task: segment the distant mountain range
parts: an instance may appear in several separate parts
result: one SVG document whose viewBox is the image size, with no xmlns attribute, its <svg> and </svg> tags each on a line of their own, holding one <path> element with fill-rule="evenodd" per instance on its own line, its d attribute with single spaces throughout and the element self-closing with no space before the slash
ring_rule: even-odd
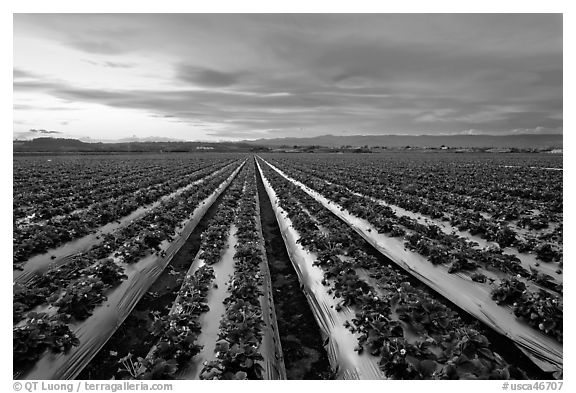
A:
<svg viewBox="0 0 576 393">
<path fill-rule="evenodd" d="M 151 142 L 185 142 L 184 140 L 166 137 L 153 136 L 147 137 L 143 137 L 131 136 L 133 137 L 128 137 L 120 139 L 115 140 L 107 139 L 94 139 L 87 137 L 78 139 L 81 141 L 88 143 L 128 143 Z"/>
<path fill-rule="evenodd" d="M 396 148 L 412 147 L 417 148 L 439 148 L 443 146 L 454 148 L 507 148 L 530 149 L 554 149 L 563 147 L 563 139 L 561 134 L 526 134 L 522 135 L 423 135 L 417 136 L 395 135 L 362 135 L 340 136 L 329 135 L 307 138 L 294 138 L 260 139 L 251 141 L 231 142 L 193 142 L 179 141 L 168 138 L 163 141 L 154 137 L 148 138 L 140 138 L 134 137 L 112 142 L 88 142 L 76 139 L 44 137 L 28 140 L 13 140 L 13 152 L 152 152 L 235 151 L 244 152 L 268 150 L 269 148 L 282 147 L 286 148 L 315 146 L 327 148 L 344 148 L 344 150 L 367 146 L 371 148 L 377 147 Z"/>
<path fill-rule="evenodd" d="M 98 152 L 205 152 L 254 152 L 261 151 L 260 147 L 244 143 L 234 142 L 223 142 L 219 143 L 209 142 L 186 142 L 168 141 L 164 142 L 154 141 L 139 141 L 107 143 L 90 143 L 75 139 L 42 137 L 31 140 L 13 140 L 13 152 L 56 152 L 54 153 L 83 152 L 89 153 Z"/>
<path fill-rule="evenodd" d="M 384 146 L 389 148 L 416 147 L 433 147 L 438 148 L 442 146 L 458 148 L 527 148 L 563 148 L 563 134 L 518 134 L 516 135 L 419 135 L 415 136 L 403 135 L 360 135 L 340 136 L 328 135 L 306 138 L 298 138 L 294 137 L 271 139 L 261 139 L 242 142 L 254 145 L 277 147 L 284 146 L 311 146 L 340 147 L 344 146 L 359 147 L 366 146 L 371 147 Z"/>
</svg>

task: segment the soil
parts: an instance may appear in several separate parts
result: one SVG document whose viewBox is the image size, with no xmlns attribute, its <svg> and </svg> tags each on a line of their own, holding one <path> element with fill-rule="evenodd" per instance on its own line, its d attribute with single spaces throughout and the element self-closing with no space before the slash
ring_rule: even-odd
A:
<svg viewBox="0 0 576 393">
<path fill-rule="evenodd" d="M 491 349 L 501 355 L 509 364 L 514 365 L 523 370 L 530 379 L 547 380 L 554 380 L 553 373 L 547 373 L 543 371 L 530 360 L 528 356 L 519 349 L 515 344 L 513 340 L 495 331 L 444 297 L 433 289 L 425 285 L 414 277 L 408 274 L 390 259 L 382 254 L 367 241 L 363 241 L 364 246 L 363 250 L 376 258 L 382 264 L 388 265 L 395 270 L 406 275 L 406 280 L 413 286 L 421 289 L 429 293 L 432 297 L 448 306 L 453 310 L 468 324 L 472 327 L 478 328 L 488 339 L 491 343 Z M 337 215 L 332 212 L 329 212 L 336 218 L 345 222 Z M 513 375 L 511 379 L 519 379 L 520 376 Z M 357 234 L 355 236 L 359 237 L 361 235 Z"/>
<path fill-rule="evenodd" d="M 130 353 L 133 353 L 133 362 L 139 357 L 145 357 L 156 341 L 151 333 L 151 324 L 153 320 L 152 312 L 158 312 L 162 315 L 168 314 L 180 288 L 182 281 L 186 274 L 200 247 L 200 235 L 207 229 L 209 221 L 216 213 L 226 191 L 224 191 L 207 211 L 194 230 L 163 272 L 138 303 L 132 312 L 99 352 L 84 369 L 77 379 L 93 379 L 108 380 L 112 378 L 122 379 L 130 375 L 125 371 L 120 371 L 125 368 L 119 360 Z"/>
<path fill-rule="evenodd" d="M 284 360 L 288 379 L 299 380 L 307 380 L 334 379 L 323 343 L 319 328 L 310 309 L 286 250 L 270 201 L 264 189 L 261 178 L 257 176 L 258 191 L 261 210 L 260 215 L 266 250 L 272 281 L 275 307 Z M 182 280 L 199 249 L 201 233 L 207 228 L 207 222 L 215 215 L 224 192 L 214 203 L 160 277 L 152 286 L 121 326 L 78 377 L 80 379 L 93 379 L 108 380 L 112 378 L 120 379 L 128 375 L 119 359 L 131 352 L 135 358 L 145 357 L 156 341 L 150 333 L 150 325 L 153 321 L 151 313 L 155 311 L 166 315 L 175 299 Z M 551 375 L 544 373 L 538 368 L 507 338 L 484 327 L 483 332 L 491 342 L 494 349 L 509 362 L 523 369 L 531 379 L 552 379 Z M 366 242 L 365 251 L 375 256 L 381 263 L 397 266 Z M 425 287 L 413 277 L 407 279 L 412 285 L 424 288 L 436 298 L 451 303 L 429 288 Z M 452 304 L 452 308 L 468 323 L 478 322 L 472 317 Z"/>
<path fill-rule="evenodd" d="M 457 306 L 429 287 L 420 282 L 418 279 L 408 274 L 390 259 L 382 254 L 367 241 L 363 241 L 364 246 L 363 251 L 377 259 L 380 264 L 387 265 L 393 269 L 406 275 L 406 281 L 414 287 L 425 291 L 435 299 L 443 303 L 448 306 L 458 314 L 463 321 L 481 331 L 490 341 L 492 350 L 496 352 L 510 364 L 514 365 L 523 370 L 530 379 L 549 380 L 555 379 L 551 373 L 547 373 L 543 371 L 532 362 L 515 344 L 511 339 L 496 332 Z M 520 379 L 521 376 L 512 375 L 512 379 Z M 334 217 L 340 219 L 338 216 L 331 212 Z M 360 237 L 356 232 L 353 236 Z"/>
<path fill-rule="evenodd" d="M 446 305 L 458 314 L 463 321 L 472 326 L 475 326 L 487 337 L 491 344 L 491 349 L 501 355 L 509 364 L 514 365 L 523 370 L 530 379 L 535 379 L 544 380 L 555 379 L 552 374 L 544 372 L 531 361 L 528 356 L 521 351 L 510 338 L 498 333 L 442 296 L 431 288 L 423 284 L 415 278 L 407 274 L 391 260 L 383 255 L 368 242 L 364 242 L 364 251 L 378 259 L 379 263 L 388 265 L 395 270 L 404 274 L 407 276 L 406 281 L 410 282 L 411 286 L 424 290 L 434 298 Z M 518 376 L 512 376 L 513 379 Z"/>
<path fill-rule="evenodd" d="M 297 275 L 288 256 L 271 204 L 259 176 L 257 176 L 261 211 L 260 215 L 266 250 L 272 281 L 275 309 L 287 376 L 288 380 L 321 380 L 334 378 L 323 343 L 319 328 L 310 309 L 305 296 L 301 290 Z"/>
</svg>

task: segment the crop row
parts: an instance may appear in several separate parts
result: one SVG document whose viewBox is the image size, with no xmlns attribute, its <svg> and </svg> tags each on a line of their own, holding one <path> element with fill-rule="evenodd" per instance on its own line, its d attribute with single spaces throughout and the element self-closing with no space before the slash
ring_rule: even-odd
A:
<svg viewBox="0 0 576 393">
<path fill-rule="evenodd" d="M 400 159 L 390 162 L 384 158 L 359 162 L 347 156 L 343 163 L 330 157 L 296 160 L 288 158 L 281 159 L 282 167 L 289 166 L 332 182 L 346 186 L 350 189 L 411 211 L 421 213 L 436 219 L 448 220 L 454 226 L 490 241 L 496 241 L 503 247 L 514 245 L 524 251 L 538 250 L 548 241 L 561 242 L 562 182 L 561 174 L 554 172 L 538 171 L 528 177 L 518 169 L 503 169 L 492 164 L 480 163 L 452 165 L 446 162 L 422 162 L 410 163 Z M 550 190 L 525 192 L 529 195 L 543 193 L 542 197 L 536 202 L 517 196 L 503 198 L 499 190 L 504 184 L 507 189 L 521 189 L 540 190 L 544 183 Z M 551 231 L 532 236 L 518 236 L 513 229 L 517 227 L 527 227 L 533 230 L 547 228 L 550 222 L 558 222 Z M 549 260 L 559 258 L 557 251 Z M 540 252 L 545 259 L 546 252 Z M 491 180 L 485 184 L 486 177 Z M 483 190 L 479 196 L 477 190 Z M 497 182 L 495 176 L 500 176 Z M 531 181 L 519 182 L 526 179 Z"/>
<path fill-rule="evenodd" d="M 36 279 L 28 283 L 16 285 L 14 291 L 14 317 L 15 321 L 21 320 L 23 313 L 50 299 L 68 287 L 74 288 L 79 282 L 84 282 L 81 277 L 91 277 L 96 262 L 104 268 L 99 269 L 97 277 L 111 283 L 117 283 L 116 276 L 121 275 L 114 267 L 120 262 L 129 263 L 135 263 L 147 253 L 155 251 L 163 240 L 170 240 L 177 225 L 194 210 L 198 203 L 213 191 L 232 172 L 231 168 L 202 183 L 202 187 L 194 187 L 176 197 L 165 202 L 141 218 L 105 237 L 103 242 L 93 247 L 85 253 L 75 256 L 66 264 L 50 270 Z M 79 315 L 75 313 L 71 316 L 87 315 L 80 308 Z M 94 284 L 95 288 L 100 288 L 100 284 Z"/>
<path fill-rule="evenodd" d="M 29 359 L 36 359 L 42 355 L 44 348 L 37 342 L 60 340 L 65 336 L 72 337 L 71 333 L 63 328 L 54 330 L 51 325 L 40 325 L 46 330 L 40 330 L 35 322 L 38 318 L 38 313 L 25 313 L 33 308 L 44 310 L 47 314 L 41 314 L 43 320 L 48 319 L 54 323 L 69 323 L 85 319 L 91 315 L 93 309 L 107 299 L 105 294 L 125 279 L 124 271 L 128 264 L 136 263 L 144 257 L 160 250 L 160 245 L 173 240 L 174 233 L 199 205 L 209 195 L 229 176 L 233 167 L 206 180 L 200 187 L 194 187 L 163 203 L 140 219 L 110 235 L 104 241 L 87 252 L 75 257 L 69 263 L 49 271 L 44 275 L 26 284 L 16 285 L 14 289 L 14 319 L 21 322 L 14 325 L 14 347 L 24 349 L 14 352 L 14 364 L 22 364 L 23 360 L 28 359 L 28 367 L 32 364 Z"/>
<path fill-rule="evenodd" d="M 262 165 L 264 173 L 279 197 L 281 207 L 288 212 L 289 218 L 300 235 L 300 243 L 317 257 L 316 263 L 324 270 L 325 283 L 342 304 L 353 307 L 357 316 L 347 323 L 347 329 L 360 333 L 357 352 L 367 351 L 380 358 L 380 366 L 388 378 L 402 379 L 523 378 L 523 372 L 509 365 L 495 352 L 479 327 L 466 323 L 452 310 L 440 301 L 436 300 L 422 288 L 410 284 L 408 277 L 381 263 L 367 252 L 367 245 L 353 230 L 334 216 L 307 194 L 266 166 Z"/>
<path fill-rule="evenodd" d="M 420 154 L 403 156 L 397 155 L 355 156 L 336 157 L 325 155 L 316 155 L 312 157 L 298 156 L 298 162 L 321 169 L 345 170 L 349 175 L 361 175 L 361 180 L 370 180 L 370 184 L 376 189 L 384 187 L 392 191 L 405 193 L 451 204 L 466 206 L 469 208 L 495 214 L 502 210 L 513 210 L 515 204 L 529 208 L 540 206 L 551 212 L 562 212 L 562 173 L 558 171 L 539 171 L 530 168 L 528 162 L 518 158 L 518 165 L 510 166 L 498 165 L 498 160 L 493 157 L 477 156 L 471 155 L 467 157 L 455 155 L 451 157 Z M 288 161 L 295 162 L 292 157 Z"/>
<path fill-rule="evenodd" d="M 239 204 L 238 212 L 234 223 L 237 228 L 236 237 L 238 241 L 235 247 L 234 262 L 234 274 L 228 287 L 229 296 L 224 300 L 225 308 L 225 313 L 220 323 L 219 339 L 215 348 L 215 360 L 205 363 L 200 375 L 200 379 L 263 379 L 264 370 L 261 364 L 264 359 L 261 351 L 265 325 L 261 300 L 264 295 L 263 288 L 263 274 L 261 270 L 265 255 L 261 243 L 262 238 L 259 232 L 257 204 L 256 183 L 253 160 L 251 160 L 245 189 Z"/>
<path fill-rule="evenodd" d="M 499 242 L 502 247 L 480 238 L 477 232 L 470 233 L 470 227 L 457 227 L 431 217 L 424 218 L 413 212 L 391 204 L 374 197 L 365 195 L 364 190 L 360 193 L 350 189 L 350 180 L 344 176 L 341 180 L 332 181 L 333 176 L 312 168 L 296 168 L 283 162 L 283 167 L 286 171 L 311 178 L 321 182 L 325 182 L 330 186 L 343 189 L 346 193 L 351 194 L 358 200 L 370 199 L 373 204 L 383 206 L 384 210 L 390 214 L 394 213 L 401 221 L 412 219 L 404 222 L 407 226 L 414 225 L 409 222 L 416 221 L 428 228 L 432 228 L 444 237 L 448 236 L 457 239 L 453 235 L 472 242 L 469 246 L 480 248 L 478 243 L 482 244 L 484 249 L 500 254 L 505 253 L 513 268 L 519 270 L 516 274 L 520 273 L 527 277 L 532 276 L 535 282 L 545 287 L 562 290 L 557 284 L 562 283 L 562 262 L 558 264 L 548 263 L 561 257 L 561 251 L 558 251 L 558 243 L 553 247 L 549 242 L 562 232 L 559 225 L 554 232 L 540 235 L 541 241 L 536 241 L 533 237 L 529 243 L 525 241 L 528 236 L 524 233 L 522 241 L 518 235 L 507 223 L 494 223 L 486 224 L 491 228 L 490 236 L 482 235 Z M 458 271 L 462 267 L 474 267 L 474 265 L 468 264 L 461 260 L 452 267 L 452 272 Z M 416 236 L 412 236 L 412 243 L 409 247 L 414 248 L 421 239 Z M 394 228 L 390 233 L 395 236 L 403 235 L 402 229 Z M 476 213 L 480 220 L 485 223 L 490 222 Z M 455 219 L 456 213 L 452 212 L 451 220 Z M 512 244 L 516 249 L 508 247 L 501 248 Z M 422 242 L 423 247 L 427 247 L 428 243 Z M 351 180 L 356 184 L 361 181 Z M 527 252 L 536 254 L 530 256 Z M 547 262 L 543 265 L 540 261 Z M 445 216 L 450 215 L 443 212 Z"/>
<path fill-rule="evenodd" d="M 420 233 L 405 235 L 406 247 L 421 254 L 434 264 L 452 263 L 448 273 L 454 273 L 457 269 L 465 271 L 475 270 L 479 267 L 478 263 L 484 264 L 485 268 L 481 273 L 470 274 L 470 279 L 489 286 L 494 279 L 487 279 L 485 274 L 494 269 L 515 272 L 508 270 L 513 266 L 517 271 L 515 281 L 520 281 L 526 278 L 539 286 L 534 289 L 523 288 L 522 298 L 515 302 L 505 302 L 498 299 L 503 296 L 498 294 L 507 290 L 507 283 L 512 278 L 504 276 L 499 287 L 493 289 L 492 298 L 498 304 L 510 304 L 515 315 L 537 330 L 547 334 L 562 343 L 563 299 L 552 292 L 561 290 L 558 285 L 554 284 L 541 274 L 534 272 L 527 273 L 517 263 L 510 266 L 510 261 L 514 261 L 508 256 L 488 250 L 479 250 L 469 247 L 465 241 L 455 241 L 454 237 L 447 236 L 434 228 L 423 226 Z M 353 199 L 358 197 L 343 189 L 302 175 L 300 181 L 304 177 L 304 182 L 338 204 L 354 215 L 364 219 L 373 224 L 377 230 L 390 236 L 401 236 L 403 230 L 399 230 L 393 225 L 399 225 L 398 220 L 390 222 L 392 215 L 386 218 L 387 210 L 382 210 L 382 206 L 374 203 L 367 198 Z M 550 285 L 552 293 L 536 288 Z M 411 222 L 403 217 L 402 225 Z M 419 230 L 419 226 L 415 226 L 410 229 Z M 347 203 L 350 199 L 354 203 Z"/>
<path fill-rule="evenodd" d="M 527 270 L 516 256 L 504 253 L 497 249 L 477 249 L 465 238 L 443 232 L 436 226 L 432 224 L 422 224 L 413 219 L 406 216 L 398 217 L 390 207 L 376 203 L 370 198 L 353 193 L 347 187 L 325 182 L 319 176 L 284 167 L 283 169 L 291 176 L 302 181 L 313 189 L 328 197 L 353 214 L 370 222 L 381 232 L 394 236 L 404 236 L 406 240 L 406 246 L 426 257 L 434 264 L 449 263 L 451 273 L 476 270 L 480 265 L 509 274 L 518 275 L 533 281 L 539 285 L 558 292 L 562 291 L 561 285 L 555 283 L 552 277 L 540 273 L 536 270 Z M 477 277 L 486 282 L 486 278 Z"/>
<path fill-rule="evenodd" d="M 147 356 L 134 361 L 130 354 L 119 361 L 125 378 L 154 379 L 192 378 L 209 379 L 262 379 L 266 375 L 261 363 L 265 361 L 263 343 L 264 336 L 268 333 L 262 310 L 263 280 L 261 269 L 264 262 L 262 240 L 257 221 L 258 216 L 253 162 L 249 163 L 226 192 L 215 215 L 208 223 L 208 228 L 202 233 L 200 250 L 192 263 L 170 312 L 163 316 L 156 313 L 153 329 L 158 341 Z M 206 331 L 208 325 L 219 321 L 218 336 Z M 225 291 L 222 305 L 215 304 L 220 298 L 216 291 Z M 227 259 L 228 249 L 235 244 L 233 259 Z M 228 271 L 234 272 L 227 285 L 224 281 Z"/>
<path fill-rule="evenodd" d="M 14 209 L 15 229 L 21 229 L 36 224 L 46 225 L 54 223 L 67 216 L 75 215 L 86 210 L 94 210 L 103 212 L 100 216 L 96 216 L 99 222 L 106 220 L 111 201 L 119 198 L 126 199 L 123 204 L 135 204 L 145 204 L 170 191 L 173 186 L 179 187 L 175 183 L 185 184 L 191 178 L 203 173 L 214 171 L 230 163 L 230 162 L 218 161 L 207 163 L 195 162 L 173 168 L 167 167 L 147 174 L 141 173 L 134 175 L 120 171 L 114 175 L 115 182 L 111 184 L 103 178 L 101 184 L 93 184 L 75 189 L 44 191 L 45 197 L 28 205 L 16 198 L 14 202 Z M 57 197 L 62 192 L 64 196 Z M 171 169 L 169 173 L 164 172 Z"/>
<path fill-rule="evenodd" d="M 236 215 L 236 209 L 244 187 L 247 169 L 246 165 L 242 171 L 231 184 L 223 197 L 216 214 L 208 223 L 208 228 L 202 234 L 198 258 L 203 264 L 194 270 L 194 260 L 189 272 L 185 277 L 170 313 L 166 315 L 154 314 L 153 335 L 157 338 L 157 343 L 145 358 L 140 358 L 132 363 L 130 355 L 120 360 L 128 374 L 127 377 L 142 379 L 174 379 L 176 375 L 186 369 L 193 357 L 203 349 L 197 342 L 198 337 L 202 331 L 200 316 L 204 314 L 210 309 L 207 298 L 210 291 L 214 284 L 215 274 L 212 266 L 220 261 L 221 253 L 227 246 L 226 241 L 229 234 L 231 225 Z"/>
<path fill-rule="evenodd" d="M 25 205 L 29 202 L 33 204 L 47 200 L 68 196 L 70 192 L 77 191 L 88 193 L 99 188 L 111 188 L 122 183 L 122 179 L 118 174 L 135 179 L 145 179 L 148 174 L 159 175 L 167 177 L 179 168 L 191 171 L 225 160 L 231 160 L 241 158 L 237 155 L 207 155 L 198 156 L 183 156 L 133 155 L 100 155 L 92 156 L 88 155 L 68 157 L 64 156 L 42 156 L 36 157 L 14 156 L 14 196 Z"/>
<path fill-rule="evenodd" d="M 38 222 L 86 208 L 99 201 L 142 189 L 164 182 L 168 179 L 184 175 L 223 162 L 221 157 L 198 157 L 183 159 L 172 159 L 161 161 L 149 158 L 103 157 L 94 158 L 89 156 L 74 160 L 57 157 L 50 159 L 42 158 L 16 157 L 14 161 L 14 219 L 19 223 Z M 231 161 L 232 157 L 226 157 Z"/>
<path fill-rule="evenodd" d="M 155 187 L 122 194 L 118 198 L 106 199 L 96 203 L 87 209 L 70 214 L 51 219 L 44 223 L 39 223 L 15 227 L 14 232 L 14 260 L 15 268 L 35 254 L 39 254 L 72 240 L 85 236 L 101 226 L 126 216 L 140 207 L 151 203 L 213 173 L 226 165 L 218 164 L 178 177 L 173 177 Z"/>
</svg>

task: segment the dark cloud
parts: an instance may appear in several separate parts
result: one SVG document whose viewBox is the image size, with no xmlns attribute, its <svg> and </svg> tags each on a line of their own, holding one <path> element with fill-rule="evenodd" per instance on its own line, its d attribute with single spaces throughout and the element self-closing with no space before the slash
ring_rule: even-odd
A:
<svg viewBox="0 0 576 393">
<path fill-rule="evenodd" d="M 120 68 L 124 69 L 128 68 L 132 68 L 136 67 L 136 65 L 132 63 L 123 62 L 111 61 L 101 61 L 87 60 L 83 60 L 87 63 L 98 66 L 112 68 Z"/>
<path fill-rule="evenodd" d="M 176 77 L 180 80 L 194 85 L 210 87 L 221 87 L 230 86 L 238 83 L 243 74 L 244 73 L 223 72 L 211 69 L 204 68 L 188 65 L 181 65 L 177 68 Z"/>
<path fill-rule="evenodd" d="M 38 129 L 30 129 L 28 132 L 35 134 L 61 134 L 61 132 L 52 130 Z"/>
<path fill-rule="evenodd" d="M 41 90 L 56 89 L 62 86 L 62 85 L 56 82 L 49 81 L 38 79 L 33 80 L 21 81 L 14 81 L 13 84 L 14 90 L 24 91 L 27 90 L 34 91 Z"/>
<path fill-rule="evenodd" d="M 330 132 L 363 133 L 389 133 L 504 132 L 561 130 L 563 114 L 562 15 L 552 14 L 515 15 L 448 15 L 388 14 L 285 15 L 73 15 L 15 16 L 15 24 L 87 53 L 110 56 L 105 60 L 98 56 L 89 63 L 112 68 L 140 67 L 121 55 L 135 52 L 165 63 L 167 72 L 159 76 L 165 89 L 119 84 L 113 88 L 80 87 L 64 80 L 54 81 L 14 69 L 14 91 L 39 92 L 70 102 L 88 102 L 116 108 L 139 109 L 159 118 L 196 125 L 220 124 L 223 128 L 212 131 L 213 135 L 228 136 L 296 135 L 304 130 L 311 135 Z"/>
<path fill-rule="evenodd" d="M 36 110 L 37 108 L 36 106 L 21 104 L 14 104 L 13 107 L 14 110 Z"/>
<path fill-rule="evenodd" d="M 552 108 L 542 111 L 536 109 L 547 106 L 537 102 L 520 103 L 503 100 L 487 101 L 462 101 L 457 103 L 449 97 L 436 97 L 433 101 L 429 97 L 405 96 L 390 94 L 376 94 L 373 89 L 332 89 L 329 94 L 294 94 L 288 93 L 273 95 L 250 92 L 199 90 L 104 90 L 75 87 L 64 83 L 28 81 L 15 83 L 14 88 L 39 91 L 67 101 L 93 103 L 119 108 L 140 109 L 162 117 L 179 119 L 187 122 L 202 121 L 227 125 L 237 131 L 246 129 L 256 133 L 260 130 L 284 130 L 289 133 L 298 133 L 304 128 L 315 128 L 321 124 L 321 132 L 328 132 L 333 129 L 342 130 L 389 133 L 410 131 L 423 132 L 454 132 L 470 129 L 482 129 L 487 132 L 500 132 L 511 129 L 540 127 L 557 129 L 563 124 L 556 107 L 561 101 L 545 103 Z M 212 134 L 230 135 L 231 130 L 217 131 Z"/>
<path fill-rule="evenodd" d="M 19 79 L 30 78 L 35 76 L 34 74 L 20 69 L 14 68 L 13 71 L 13 78 L 15 79 Z"/>
<path fill-rule="evenodd" d="M 26 140 L 43 137 L 49 137 L 56 136 L 64 133 L 63 132 L 42 129 L 28 129 L 30 130 L 19 132 L 14 132 L 14 139 Z M 20 124 L 26 124 L 26 122 L 20 122 Z"/>
<path fill-rule="evenodd" d="M 70 45 L 75 48 L 86 52 L 98 54 L 111 55 L 115 55 L 128 52 L 121 46 L 112 40 L 100 40 L 88 38 L 88 39 L 77 38 L 70 41 Z"/>
</svg>

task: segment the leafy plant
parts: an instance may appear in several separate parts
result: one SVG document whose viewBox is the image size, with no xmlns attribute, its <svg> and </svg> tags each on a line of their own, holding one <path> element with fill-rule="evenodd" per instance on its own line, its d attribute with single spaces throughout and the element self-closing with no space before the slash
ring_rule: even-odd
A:
<svg viewBox="0 0 576 393">
<path fill-rule="evenodd" d="M 544 291 L 540 291 L 536 293 L 528 292 L 522 295 L 514 304 L 513 310 L 516 316 L 522 317 L 532 326 L 554 337 L 562 343 L 563 337 L 563 303 L 561 299 L 550 294 Z"/>
<path fill-rule="evenodd" d="M 47 350 L 57 353 L 62 352 L 67 352 L 70 348 L 79 344 L 79 342 L 75 335 L 70 331 L 69 327 L 56 316 L 52 316 L 42 313 L 36 313 L 32 312 L 27 315 L 28 319 L 26 324 L 14 327 L 13 332 L 13 355 L 14 367 L 20 369 L 30 366 Z"/>
<path fill-rule="evenodd" d="M 498 287 L 492 291 L 491 295 L 492 299 L 496 301 L 497 304 L 512 304 L 518 300 L 523 294 L 526 289 L 526 285 L 521 281 L 514 277 L 510 279 L 503 279 Z"/>
<path fill-rule="evenodd" d="M 90 316 L 95 306 L 107 299 L 103 294 L 105 287 L 104 283 L 100 279 L 93 277 L 78 279 L 72 282 L 60 293 L 55 295 L 51 301 L 53 305 L 59 308 L 59 313 L 69 315 L 76 319 L 81 320 Z"/>
</svg>

